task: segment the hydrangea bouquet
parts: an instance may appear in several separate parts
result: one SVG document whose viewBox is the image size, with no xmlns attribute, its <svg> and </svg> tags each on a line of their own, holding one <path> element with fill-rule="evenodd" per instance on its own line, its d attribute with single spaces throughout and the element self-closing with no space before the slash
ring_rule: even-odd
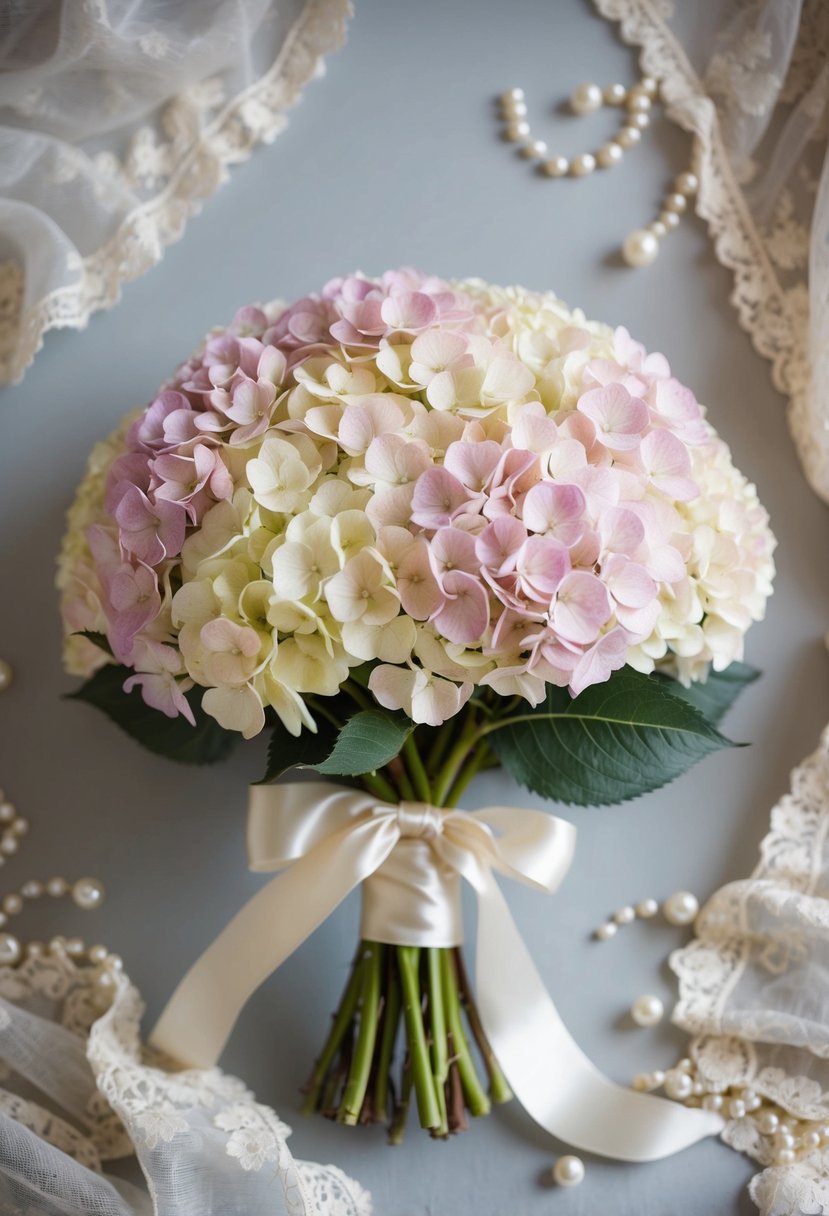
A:
<svg viewBox="0 0 829 1216">
<path fill-rule="evenodd" d="M 358 784 L 386 802 L 411 801 L 452 808 L 477 772 L 499 765 L 532 792 L 569 804 L 613 804 L 657 788 L 727 742 L 717 729 L 719 718 L 754 672 L 742 664 L 744 632 L 763 615 L 773 576 L 773 537 L 753 486 L 738 472 L 691 391 L 673 378 L 662 354 L 648 354 L 625 330 L 594 323 L 548 294 L 492 287 L 478 280 L 451 284 L 404 269 L 380 277 L 346 276 L 290 306 L 244 307 L 227 329 L 214 331 L 153 401 L 96 448 L 70 515 L 59 568 L 67 670 L 87 680 L 74 696 L 99 707 L 148 748 L 183 761 L 216 762 L 240 740 L 270 732 L 266 782 L 299 765 Z M 398 1139 L 412 1090 L 424 1125 L 441 1137 L 510 1094 L 478 1019 L 459 951 L 388 945 L 362 942 L 345 994 L 310 1082 L 306 1105 L 347 1122 L 389 1120 Z M 399 1079 L 390 1081 L 401 1024 L 405 1042 Z"/>
</svg>

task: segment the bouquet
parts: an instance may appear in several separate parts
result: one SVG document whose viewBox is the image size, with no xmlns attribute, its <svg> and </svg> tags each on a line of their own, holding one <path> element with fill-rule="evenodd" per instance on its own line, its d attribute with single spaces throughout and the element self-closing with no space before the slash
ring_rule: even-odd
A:
<svg viewBox="0 0 829 1216">
<path fill-rule="evenodd" d="M 59 566 L 67 670 L 86 681 L 73 697 L 97 706 L 149 749 L 186 762 L 217 762 L 241 740 L 270 732 L 266 783 L 301 766 L 362 789 L 383 805 L 402 805 L 430 832 L 429 808 L 450 812 L 477 773 L 498 766 L 540 796 L 575 805 L 615 804 L 662 785 L 727 743 L 717 724 L 738 691 L 757 674 L 742 663 L 745 632 L 762 615 L 772 585 L 774 541 L 754 488 L 738 471 L 691 391 L 671 376 L 666 358 L 547 295 L 470 280 L 453 284 L 404 269 L 374 279 L 352 274 L 295 303 L 243 308 L 227 329 L 214 330 L 155 398 L 95 449 L 70 514 Z M 307 1090 L 306 1106 L 350 1124 L 383 1119 L 398 1141 L 413 1092 L 422 1125 L 442 1138 L 511 1093 L 482 1023 L 458 946 L 401 944 L 378 925 L 362 944 Z"/>
</svg>

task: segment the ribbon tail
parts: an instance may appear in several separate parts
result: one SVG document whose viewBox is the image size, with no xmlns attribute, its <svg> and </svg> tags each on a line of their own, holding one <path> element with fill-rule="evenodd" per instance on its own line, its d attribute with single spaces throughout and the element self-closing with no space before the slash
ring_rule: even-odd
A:
<svg viewBox="0 0 829 1216">
<path fill-rule="evenodd" d="M 208 1068 L 216 1064 L 238 1017 L 251 995 L 384 859 L 394 846 L 396 838 L 376 823 L 363 825 L 364 831 L 347 827 L 326 839 L 260 890 L 236 915 L 181 980 L 150 1035 L 149 1044 L 187 1067 Z M 371 836 L 373 847 L 367 847 L 366 835 Z"/>
<path fill-rule="evenodd" d="M 610 1081 L 594 1065 L 569 1034 L 531 958 L 491 872 L 477 885 L 479 910 L 476 963 L 477 1002 L 482 1022 L 496 1057 L 518 1100 L 536 1122 L 553 1136 L 567 1144 L 612 1159 L 635 1162 L 651 1161 L 666 1157 L 722 1130 L 724 1120 L 714 1112 L 690 1109 L 672 1101 L 631 1091 Z"/>
</svg>

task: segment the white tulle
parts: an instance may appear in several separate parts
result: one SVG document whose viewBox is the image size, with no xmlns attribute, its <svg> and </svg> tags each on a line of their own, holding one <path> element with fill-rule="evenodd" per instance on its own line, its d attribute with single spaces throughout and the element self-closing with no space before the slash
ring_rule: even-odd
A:
<svg viewBox="0 0 829 1216">
<path fill-rule="evenodd" d="M 161 1058 L 152 1058 L 140 1040 L 141 1000 L 124 973 L 109 964 L 77 966 L 63 952 L 50 952 L 12 968 L 0 966 L 0 1210 L 22 1216 L 209 1216 L 371 1216 L 370 1196 L 338 1169 L 295 1160 L 286 1142 L 291 1130 L 269 1109 L 259 1104 L 242 1083 L 217 1069 L 168 1072 Z"/>
<path fill-rule="evenodd" d="M 829 5 L 823 0 L 751 0 L 738 6 L 701 56 L 686 54 L 672 21 L 673 11 L 663 0 L 595 0 L 603 15 L 619 22 L 623 38 L 641 48 L 642 69 L 659 79 L 670 117 L 693 134 L 693 167 L 700 180 L 698 211 L 708 223 L 719 260 L 735 273 L 732 301 L 758 352 L 771 361 L 774 383 L 788 399 L 790 426 L 806 475 L 815 491 L 829 502 L 829 162 L 827 144 L 829 89 Z M 717 1093 L 746 1085 L 813 1129 L 829 1122 L 829 727 L 817 751 L 793 773 L 791 792 L 774 809 L 755 873 L 718 891 L 702 911 L 694 943 L 671 958 L 682 991 L 674 1019 L 695 1036 L 691 1049 L 708 1088 Z M 799 1153 L 795 1165 L 775 1166 L 773 1144 L 750 1115 L 728 1123 L 723 1138 L 767 1167 L 751 1181 L 750 1193 L 764 1216 L 812 1216 L 829 1211 L 829 1147 Z"/>
<path fill-rule="evenodd" d="M 166 246 L 181 235 L 187 221 L 228 176 L 228 167 L 246 159 L 257 142 L 271 142 L 286 124 L 285 115 L 311 77 L 323 68 L 322 56 L 342 44 L 349 0 L 59 0 L 29 0 L 0 15 L 0 340 L 0 381 L 20 379 L 51 327 L 84 327 L 93 311 L 115 304 L 124 282 L 136 278 L 160 259 Z"/>
</svg>

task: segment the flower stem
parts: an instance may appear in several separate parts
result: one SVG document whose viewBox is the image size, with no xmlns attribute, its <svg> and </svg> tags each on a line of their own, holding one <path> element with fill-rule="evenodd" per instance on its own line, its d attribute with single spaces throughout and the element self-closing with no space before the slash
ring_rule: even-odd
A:
<svg viewBox="0 0 829 1216">
<path fill-rule="evenodd" d="M 461 995 L 461 1000 L 466 1017 L 489 1076 L 490 1086 L 490 1097 L 494 1103 L 503 1103 L 512 1099 L 513 1094 L 499 1065 L 486 1035 L 475 1003 L 462 952 L 458 947 L 453 952 L 455 968 Z"/>
<path fill-rule="evenodd" d="M 356 1010 L 361 991 L 364 963 L 361 944 L 360 950 L 356 959 L 344 994 L 334 1019 L 327 1039 L 317 1060 L 306 1088 L 307 1095 L 302 1108 L 303 1115 L 310 1115 L 317 1109 L 321 1090 L 337 1052 L 350 1026 Z"/>
<path fill-rule="evenodd" d="M 401 1011 L 400 985 L 394 958 L 393 948 L 386 951 L 387 983 L 382 1025 L 374 1099 L 375 1116 L 385 1123 L 389 1113 L 389 1083 L 394 1049 L 398 1033 Z"/>
<path fill-rule="evenodd" d="M 428 985 L 428 1002 L 430 1026 L 432 1069 L 436 1099 L 440 1115 L 440 1126 L 433 1131 L 433 1135 L 441 1138 L 447 1136 L 449 1131 L 447 1115 L 445 1090 L 449 1069 L 446 1020 L 440 970 L 440 948 L 429 947 L 425 950 Z"/>
<path fill-rule="evenodd" d="M 343 1098 L 338 1115 L 338 1122 L 353 1126 L 358 1122 L 367 1090 L 377 1031 L 383 955 L 383 947 L 375 942 L 365 942 L 362 966 L 362 979 L 360 993 L 360 1021 L 351 1064 Z"/>
<path fill-rule="evenodd" d="M 459 737 L 442 766 L 442 774 L 435 787 L 434 793 L 435 805 L 442 807 L 446 805 L 446 800 L 462 766 L 466 760 L 476 737 L 480 729 L 472 708 L 462 729 Z"/>
<path fill-rule="evenodd" d="M 399 800 L 399 794 L 385 777 L 378 771 L 373 773 L 369 772 L 360 775 L 359 780 L 369 792 L 389 803 L 396 804 Z"/>
<path fill-rule="evenodd" d="M 394 780 L 402 797 L 415 802 L 417 796 L 406 768 L 403 762 L 402 756 L 398 755 L 385 766 L 388 773 Z"/>
<path fill-rule="evenodd" d="M 389 1144 L 397 1145 L 402 1144 L 414 1080 L 411 1059 L 407 1054 L 403 1068 L 400 1096 L 388 1137 Z"/>
<path fill-rule="evenodd" d="M 443 805 L 448 808 L 456 806 L 469 784 L 484 765 L 489 754 L 489 750 L 485 743 L 479 742 L 467 757 L 444 801 Z"/>
<path fill-rule="evenodd" d="M 440 1127 L 440 1112 L 437 1105 L 422 1014 L 419 978 L 420 947 L 398 946 L 396 951 L 399 970 L 411 1066 L 421 1126 L 431 1129 Z"/>
<path fill-rule="evenodd" d="M 447 1024 L 452 1037 L 455 1053 L 455 1057 L 468 1108 L 474 1117 L 489 1113 L 490 1103 L 479 1081 L 466 1037 L 463 1029 L 454 960 L 451 950 L 442 950 L 440 959 L 442 987 Z"/>
<path fill-rule="evenodd" d="M 410 734 L 403 745 L 402 754 L 407 766 L 418 797 L 425 802 L 431 802 L 432 792 L 429 780 L 414 735 Z"/>
</svg>

